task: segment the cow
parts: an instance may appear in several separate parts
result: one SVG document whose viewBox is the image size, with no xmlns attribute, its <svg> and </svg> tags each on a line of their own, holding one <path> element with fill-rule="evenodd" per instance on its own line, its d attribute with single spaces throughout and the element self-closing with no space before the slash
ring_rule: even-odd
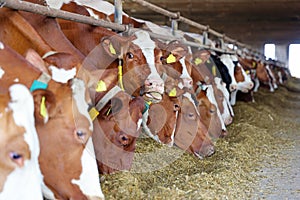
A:
<svg viewBox="0 0 300 200">
<path fill-rule="evenodd" d="M 223 132 L 221 136 L 228 135 L 227 131 L 226 126 L 232 123 L 232 118 L 234 115 L 232 108 L 229 102 L 229 94 L 226 88 L 226 84 L 222 80 L 221 78 L 217 76 L 217 70 L 216 66 L 213 67 L 214 69 L 212 73 L 206 65 L 206 63 L 211 63 L 212 61 L 210 60 L 209 53 L 205 51 L 200 51 L 199 54 L 194 53 L 193 56 L 192 63 L 194 67 L 192 69 L 192 77 L 194 81 L 194 88 L 195 92 L 203 90 L 206 92 L 207 96 L 212 103 L 216 106 L 217 110 L 217 114 L 220 118 Z M 210 87 L 202 87 L 206 85 Z"/>
<path fill-rule="evenodd" d="M 99 199 L 104 198 L 100 185 L 98 177 L 98 172 L 94 154 L 93 144 L 90 137 L 93 130 L 92 122 L 88 113 L 88 105 L 85 98 L 85 89 L 84 82 L 78 78 L 73 78 L 66 83 L 61 83 L 52 79 L 50 75 L 43 73 L 36 67 L 31 64 L 22 56 L 13 50 L 8 46 L 1 42 L 0 55 L 0 64 L 3 74 L 0 80 L 0 91 L 6 92 L 10 86 L 16 82 L 21 83 L 31 90 L 34 100 L 34 107 L 35 125 L 38 135 L 41 148 L 39 159 L 40 168 L 44 178 L 44 184 L 42 185 L 43 195 L 49 199 L 65 199 L 80 198 L 84 199 L 89 197 Z"/>
<path fill-rule="evenodd" d="M 110 174 L 116 171 L 125 170 L 130 170 L 135 148 L 136 140 L 140 134 L 142 115 L 145 109 L 145 104 L 143 98 L 140 96 L 133 98 L 119 87 L 121 86 L 116 85 L 118 77 L 115 69 L 106 69 L 104 70 L 95 70 L 92 72 L 98 80 L 98 83 L 93 87 L 92 94 L 97 114 L 95 117 L 94 126 L 95 131 L 94 131 L 92 136 L 97 160 L 98 168 L 101 174 Z"/>
<path fill-rule="evenodd" d="M 0 199 L 22 199 L 29 200 L 34 199 L 39 200 L 43 200 L 42 191 L 42 186 L 43 178 L 40 169 L 38 159 L 40 151 L 39 141 L 34 123 L 34 103 L 33 98 L 28 88 L 21 84 L 14 84 L 8 88 L 9 93 L 0 94 L 0 136 L 1 138 L 0 143 L 1 149 L 0 170 L 1 174 L 0 185 Z M 16 193 L 16 187 L 18 190 Z"/>
<path fill-rule="evenodd" d="M 60 30 L 58 25 L 55 19 L 45 17 L 33 14 L 24 13 L 20 13 L 7 9 L 5 17 L 11 20 L 11 16 L 17 16 L 18 18 L 13 22 L 21 21 L 26 24 L 26 28 L 30 34 L 29 36 L 33 36 L 37 39 L 30 43 L 22 42 L 23 41 L 32 40 L 27 34 L 18 35 L 19 40 L 18 41 L 25 45 L 15 45 L 14 40 L 9 40 L 11 37 L 2 37 L 20 53 L 25 54 L 27 59 L 36 65 L 38 63 L 39 66 L 44 64 L 45 62 L 49 65 L 42 70 L 47 73 L 53 73 L 57 71 L 63 72 L 64 69 L 71 72 L 84 79 L 89 86 L 96 85 L 100 77 L 89 77 L 92 73 L 85 69 L 93 70 L 96 68 L 88 64 L 93 62 L 91 57 L 85 59 L 85 56 L 73 46 Z M 130 113 L 140 113 L 140 107 L 136 107 L 136 103 L 130 104 L 133 102 L 141 102 L 140 98 L 129 102 L 122 102 L 123 107 L 131 110 Z M 122 128 L 122 133 L 123 135 L 134 129 L 138 126 L 138 118 L 134 118 L 135 123 L 130 123 L 131 127 Z M 118 119 L 118 123 L 124 123 L 129 120 L 133 120 L 129 114 L 126 118 Z M 128 99 L 128 94 L 121 91 L 122 95 L 121 101 Z M 2 20 L 2 25 L 8 28 L 12 25 L 6 23 L 7 20 Z M 127 148 L 135 149 L 131 145 L 135 146 L 135 142 L 131 141 L 130 144 L 127 144 Z M 13 26 L 14 30 L 22 30 L 18 23 L 16 26 Z M 119 145 L 120 141 L 110 141 L 112 145 Z M 51 34 L 55 33 L 53 39 L 46 30 L 52 30 Z M 98 122 L 101 121 L 102 127 L 104 121 L 98 115 Z M 112 119 L 105 118 L 107 123 L 111 124 Z M 115 71 L 110 70 L 111 74 L 118 76 L 118 72 L 114 73 Z M 61 70 L 55 70 L 54 66 L 58 66 Z M 131 138 L 130 134 L 135 136 L 135 132 L 131 133 L 127 136 Z M 102 132 L 97 133 L 95 130 L 93 135 L 101 134 Z M 43 21 L 43 27 L 38 25 Z M 43 54 L 43 60 L 38 57 Z M 119 79 L 114 79 L 116 85 L 118 80 Z M 95 91 L 95 86 L 90 92 Z M 37 55 L 31 48 L 37 51 Z M 107 171 L 114 171 L 107 168 Z M 98 100 L 93 102 L 97 104 Z M 95 111 L 100 113 L 100 110 Z M 92 98 L 96 98 L 94 95 Z M 113 127 L 109 126 L 104 126 L 107 127 Z M 83 68 L 82 63 L 84 63 Z M 99 168 L 101 172 L 103 171 Z"/>
<path fill-rule="evenodd" d="M 165 49 L 162 57 L 163 63 L 168 64 L 168 74 L 175 70 L 182 81 L 182 84 L 176 85 L 180 88 L 184 88 L 189 89 L 191 93 L 195 93 L 193 86 L 193 80 L 191 76 L 192 72 L 192 68 L 193 66 L 191 62 L 192 56 L 189 52 L 188 48 L 180 42 L 176 41 L 172 41 L 164 47 L 161 45 L 161 48 Z M 209 134 L 212 138 L 218 138 L 221 134 L 222 128 L 220 119 L 218 113 L 217 115 L 217 110 L 216 105 L 212 104 L 207 97 L 205 91 L 201 90 L 196 93 L 195 98 L 199 103 L 198 109 L 200 113 L 200 119 L 205 125 L 208 130 Z"/>
</svg>

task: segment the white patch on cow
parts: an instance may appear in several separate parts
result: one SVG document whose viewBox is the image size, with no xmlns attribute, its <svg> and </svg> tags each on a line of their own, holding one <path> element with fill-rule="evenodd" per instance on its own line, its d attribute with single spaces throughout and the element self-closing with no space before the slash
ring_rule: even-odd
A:
<svg viewBox="0 0 300 200">
<path fill-rule="evenodd" d="M 155 55 L 154 57 L 155 42 L 152 40 L 151 39 L 149 33 L 141 30 L 142 31 L 139 31 L 135 32 L 135 37 L 136 35 L 137 39 L 133 40 L 133 43 L 140 47 L 146 59 L 147 63 L 149 66 L 151 72 L 149 76 L 148 75 L 148 79 L 153 78 L 157 79 L 161 79 L 156 69 L 155 64 Z"/>
<path fill-rule="evenodd" d="M 76 69 L 75 67 L 70 70 L 66 70 L 61 68 L 58 68 L 54 66 L 50 66 L 49 68 L 51 72 L 52 76 L 52 79 L 57 82 L 63 83 L 67 83 L 70 79 L 74 78 L 76 74 Z"/>
<path fill-rule="evenodd" d="M 138 120 L 137 125 L 137 132 L 139 130 L 142 124 L 143 119 L 142 118 Z"/>
<path fill-rule="evenodd" d="M 232 80 L 231 85 L 235 85 L 237 84 L 234 74 L 234 67 L 235 67 L 232 59 L 230 55 L 226 54 L 222 54 L 220 57 L 220 59 L 226 67 L 227 67 Z"/>
<path fill-rule="evenodd" d="M 10 86 L 9 90 L 11 98 L 11 102 L 9 103 L 9 107 L 12 111 L 14 120 L 16 125 L 24 127 L 25 130 L 24 137 L 25 142 L 28 144 L 30 151 L 30 160 L 25 160 L 24 166 L 20 168 L 18 167 L 8 176 L 5 183 L 4 188 L 0 195 L 0 199 L 34 199 L 43 200 L 41 186 L 43 179 L 39 166 L 38 158 L 40 150 L 39 146 L 39 142 L 36 130 L 34 124 L 34 105 L 32 96 L 28 89 L 24 85 L 18 84 Z"/>
<path fill-rule="evenodd" d="M 106 1 L 98 0 L 73 0 L 80 5 L 82 5 L 87 6 L 105 14 L 108 15 L 114 14 L 115 10 L 115 9 L 114 5 Z M 123 12 L 123 15 L 129 16 L 127 14 Z"/>
<path fill-rule="evenodd" d="M 222 116 L 218 107 L 218 105 L 214 95 L 213 89 L 212 85 L 203 85 L 203 90 L 206 90 L 206 95 L 209 100 L 217 109 L 217 114 L 220 120 L 222 126 L 222 130 L 226 131 L 226 127 Z"/>
<path fill-rule="evenodd" d="M 87 8 L 87 10 L 91 17 L 98 20 L 99 18 L 100 17 L 96 14 L 95 14 L 93 10 L 89 8 Z"/>
<path fill-rule="evenodd" d="M 15 83 L 18 83 L 19 81 L 18 77 L 17 79 L 16 77 L 14 80 Z"/>
<path fill-rule="evenodd" d="M 1 67 L 0 65 L 0 80 L 2 78 L 5 73 L 5 72 Z"/>
<path fill-rule="evenodd" d="M 187 70 L 187 68 L 185 62 L 185 57 L 182 58 L 178 61 L 181 63 L 182 67 L 182 72 L 180 78 L 187 78 L 192 79 Z"/>
<path fill-rule="evenodd" d="M 199 114 L 198 109 L 196 105 L 194 100 L 192 99 L 191 95 L 192 94 L 187 92 L 182 95 L 185 97 L 191 102 L 195 109 L 198 116 L 200 116 L 200 112 Z"/>
<path fill-rule="evenodd" d="M 175 117 L 175 122 L 171 136 L 171 142 L 168 144 L 167 145 L 168 147 L 172 147 L 174 144 L 175 133 L 177 126 L 178 111 L 179 110 L 176 110 Z"/>
<path fill-rule="evenodd" d="M 71 183 L 78 185 L 81 190 L 84 194 L 88 196 L 101 198 L 104 199 L 104 196 L 101 189 L 99 179 L 99 174 L 96 162 L 95 154 L 93 145 L 92 138 L 89 138 L 82 155 L 81 160 L 82 168 L 82 172 L 79 178 L 79 180 L 72 179 Z"/>
<path fill-rule="evenodd" d="M 160 143 L 161 143 L 160 139 L 159 139 L 158 135 L 153 135 L 151 131 L 147 125 L 148 118 L 149 114 L 149 109 L 144 113 L 142 119 L 143 117 L 142 125 L 144 132 L 150 137 L 156 141 Z"/>
<path fill-rule="evenodd" d="M 86 90 L 84 82 L 82 80 L 75 78 L 72 81 L 72 85 L 73 97 L 74 99 L 79 112 L 87 118 L 90 124 L 90 128 L 89 126 L 90 131 L 93 131 L 93 124 L 88 112 L 88 105 L 86 101 L 85 100 L 85 94 Z"/>
<path fill-rule="evenodd" d="M 255 86 L 253 91 L 256 92 L 257 92 L 260 85 L 260 82 L 258 78 L 256 77 L 255 76 L 254 83 L 255 81 Z"/>
<path fill-rule="evenodd" d="M 283 84 L 283 80 L 281 71 L 280 71 L 277 73 L 279 78 L 279 83 L 282 84 Z"/>
<path fill-rule="evenodd" d="M 4 45 L 1 41 L 0 43 L 0 50 L 3 50 L 4 49 Z"/>
<path fill-rule="evenodd" d="M 226 119 L 232 118 L 229 116 L 234 116 L 233 108 L 232 107 L 229 100 L 229 93 L 226 88 L 226 85 L 224 84 L 222 84 L 222 80 L 218 77 L 214 77 L 216 78 L 214 79 L 218 89 L 221 90 L 224 95 L 223 108 L 224 106 L 224 114 L 223 112 L 222 116 L 225 122 Z"/>
<path fill-rule="evenodd" d="M 66 4 L 72 1 L 73 0 L 46 0 L 47 3 L 49 7 L 56 9 L 60 9 L 65 2 Z"/>
<path fill-rule="evenodd" d="M 181 90 L 182 88 L 183 90 L 184 86 L 181 81 L 180 83 L 179 81 L 178 86 Z"/>
</svg>

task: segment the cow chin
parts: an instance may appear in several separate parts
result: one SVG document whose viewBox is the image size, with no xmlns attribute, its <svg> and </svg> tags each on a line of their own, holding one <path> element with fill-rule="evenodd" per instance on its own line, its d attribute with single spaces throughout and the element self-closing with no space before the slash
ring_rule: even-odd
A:
<svg viewBox="0 0 300 200">
<path fill-rule="evenodd" d="M 144 100 L 148 102 L 157 103 L 158 103 L 162 100 L 163 94 L 162 94 L 158 92 L 145 92 L 143 95 Z"/>
</svg>

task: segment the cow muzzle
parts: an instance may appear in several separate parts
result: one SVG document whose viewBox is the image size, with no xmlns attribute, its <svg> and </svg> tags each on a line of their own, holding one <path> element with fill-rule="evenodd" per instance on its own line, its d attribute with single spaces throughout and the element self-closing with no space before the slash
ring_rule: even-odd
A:
<svg viewBox="0 0 300 200">
<path fill-rule="evenodd" d="M 157 103 L 161 101 L 162 100 L 162 96 L 164 92 L 164 83 L 162 79 L 146 79 L 144 86 L 144 91 L 143 96 L 146 101 L 150 101 L 154 103 Z"/>
</svg>

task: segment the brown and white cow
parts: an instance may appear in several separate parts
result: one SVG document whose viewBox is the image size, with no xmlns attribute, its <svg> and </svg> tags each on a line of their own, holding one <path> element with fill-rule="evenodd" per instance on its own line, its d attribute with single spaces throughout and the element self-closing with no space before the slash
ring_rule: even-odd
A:
<svg viewBox="0 0 300 200">
<path fill-rule="evenodd" d="M 21 56 L 3 43 L 1 43 L 0 54 L 0 65 L 3 72 L 0 81 L 0 87 L 1 91 L 7 91 L 10 85 L 16 82 L 24 84 L 27 88 L 31 88 L 34 99 L 35 107 L 35 124 L 39 139 L 41 148 L 39 160 L 41 171 L 44 177 L 43 193 L 47 199 L 65 199 L 93 197 L 97 199 L 102 199 L 103 195 L 100 186 L 92 142 L 90 137 L 93 130 L 92 122 L 88 114 L 88 106 L 85 99 L 85 87 L 83 81 L 75 78 L 64 84 L 51 80 L 51 76 L 41 73 L 41 71 L 32 65 Z"/>
<path fill-rule="evenodd" d="M 34 124 L 34 107 L 33 98 L 30 92 L 24 85 L 19 84 L 15 84 L 9 87 L 9 93 L 3 94 L 0 95 L 0 145 L 1 151 L 0 158 L 0 199 L 22 199 L 29 200 L 34 199 L 41 200 L 43 199 L 41 186 L 42 186 L 43 179 L 39 165 L 38 158 L 40 151 L 39 141 Z M 4 69 L 0 69 L 1 72 Z"/>
</svg>

